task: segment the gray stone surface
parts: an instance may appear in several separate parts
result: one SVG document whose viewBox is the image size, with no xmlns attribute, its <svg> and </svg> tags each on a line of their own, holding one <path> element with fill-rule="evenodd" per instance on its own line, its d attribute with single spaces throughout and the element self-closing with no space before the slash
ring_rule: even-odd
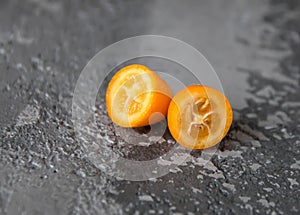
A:
<svg viewBox="0 0 300 215">
<path fill-rule="evenodd" d="M 300 214 L 300 140 L 299 136 L 300 100 L 300 2 L 296 0 L 279 1 L 275 0 L 184 1 L 174 0 L 152 1 L 79 1 L 29 0 L 25 1 L 0 0 L 0 193 L 0 214 L 204 214 L 254 214 Z M 161 178 L 140 182 L 123 181 L 109 176 L 94 166 L 84 155 L 82 147 L 75 137 L 71 116 L 72 96 L 78 76 L 85 65 L 98 51 L 110 44 L 124 38 L 144 34 L 160 34 L 175 37 L 191 44 L 201 51 L 213 65 L 234 108 L 234 120 L 230 131 L 209 163 L 205 166 L 198 150 L 191 152 L 187 161 Z M 166 136 L 164 140 L 152 140 L 150 146 L 143 140 L 138 148 L 123 147 L 114 139 L 112 150 L 122 153 L 127 152 L 134 159 L 148 159 L 159 151 L 168 150 L 167 145 L 172 146 L 172 139 Z M 105 134 L 99 129 L 102 136 L 107 135 L 115 139 L 114 133 Z M 134 154 L 134 150 L 142 153 Z"/>
</svg>

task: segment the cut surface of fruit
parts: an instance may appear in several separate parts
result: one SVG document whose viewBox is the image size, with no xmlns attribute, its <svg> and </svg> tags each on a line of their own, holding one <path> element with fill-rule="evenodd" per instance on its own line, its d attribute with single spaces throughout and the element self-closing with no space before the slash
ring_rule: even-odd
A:
<svg viewBox="0 0 300 215">
<path fill-rule="evenodd" d="M 232 110 L 229 102 L 225 96 L 222 93 L 215 89 L 210 87 L 198 85 L 192 85 L 178 92 L 173 98 L 169 106 L 168 113 L 168 124 L 170 132 L 176 141 L 183 146 L 192 149 L 202 149 L 214 146 L 224 138 L 228 131 L 232 122 Z"/>
<path fill-rule="evenodd" d="M 162 79 L 154 72 L 145 66 L 137 64 L 132 64 L 121 69 L 114 75 L 109 84 L 106 93 L 106 103 L 108 114 L 114 123 L 124 127 L 139 127 L 144 126 L 158 122 L 164 118 L 167 114 L 168 106 L 170 102 L 172 94 L 171 89 L 166 82 Z M 159 114 L 154 114 L 158 112 Z"/>
</svg>

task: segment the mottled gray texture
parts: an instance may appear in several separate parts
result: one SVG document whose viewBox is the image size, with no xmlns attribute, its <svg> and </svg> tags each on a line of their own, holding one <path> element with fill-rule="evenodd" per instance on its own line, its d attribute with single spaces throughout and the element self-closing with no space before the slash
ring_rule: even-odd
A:
<svg viewBox="0 0 300 215">
<path fill-rule="evenodd" d="M 300 2 L 296 0 L 279 1 L 273 0 L 185 1 L 174 0 L 152 1 L 90 1 L 70 0 L 66 1 L 38 0 L 19 1 L 15 0 L 1 0 L 0 5 L 0 196 L 0 214 L 165 214 L 169 213 L 188 214 L 258 213 L 267 214 L 299 214 L 300 208 L 300 139 L 299 112 L 300 102 Z M 199 49 L 213 65 L 234 108 L 234 121 L 229 133 L 210 162 L 206 165 L 199 151 L 193 151 L 184 164 L 174 169 L 166 176 L 144 182 L 123 181 L 107 176 L 86 159 L 80 143 L 76 140 L 71 120 L 71 110 L 72 94 L 79 74 L 90 58 L 106 46 L 121 39 L 140 34 L 161 34 L 175 37 L 189 43 Z M 165 137 L 166 145 L 160 146 L 164 142 L 148 145 L 141 141 L 142 154 L 134 155 L 134 150 L 127 150 L 134 159 L 149 159 L 158 151 L 165 150 L 174 143 L 170 137 Z M 122 147 L 115 144 L 113 150 L 122 153 Z M 108 134 L 114 139 L 114 133 Z M 162 165 L 169 164 L 162 161 Z"/>
</svg>

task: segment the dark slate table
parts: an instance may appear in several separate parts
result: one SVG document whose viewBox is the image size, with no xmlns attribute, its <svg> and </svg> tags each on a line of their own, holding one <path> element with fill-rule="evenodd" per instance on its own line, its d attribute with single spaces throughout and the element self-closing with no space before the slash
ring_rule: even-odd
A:
<svg viewBox="0 0 300 215">
<path fill-rule="evenodd" d="M 0 214 L 233 214 L 258 214 L 300 214 L 300 141 L 299 137 L 300 125 L 300 2 L 296 0 L 279 1 L 243 0 L 182 1 L 178 0 L 148 1 L 91 1 L 69 0 L 65 1 L 45 0 L 0 0 L 0 205 Z M 89 60 L 101 49 L 124 38 L 146 34 L 153 34 L 171 36 L 189 43 L 203 53 L 215 68 L 234 110 L 234 120 L 230 132 L 221 143 L 217 152 L 206 166 L 197 161 L 202 152 L 192 150 L 189 160 L 167 175 L 156 179 L 139 182 L 120 180 L 106 174 L 97 168 L 84 155 L 82 148 L 75 135 L 71 118 L 73 92 L 80 73 Z M 142 156 L 148 156 L 145 149 Z"/>
</svg>

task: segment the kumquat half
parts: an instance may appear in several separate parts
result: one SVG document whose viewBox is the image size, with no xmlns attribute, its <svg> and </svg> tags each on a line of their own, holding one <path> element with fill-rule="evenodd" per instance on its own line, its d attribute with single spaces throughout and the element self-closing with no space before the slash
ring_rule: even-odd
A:
<svg viewBox="0 0 300 215">
<path fill-rule="evenodd" d="M 229 102 L 223 94 L 217 90 L 210 87 L 198 85 L 192 85 L 178 92 L 173 98 L 169 106 L 168 113 L 168 126 L 172 135 L 177 142 L 183 146 L 192 149 L 202 149 L 214 146 L 224 138 L 228 131 L 232 122 L 232 110 Z"/>
<path fill-rule="evenodd" d="M 152 70 L 145 66 L 137 64 L 132 64 L 121 69 L 114 75 L 109 84 L 106 93 L 106 104 L 109 116 L 113 122 L 122 127 L 140 127 L 159 122 L 166 117 L 169 105 L 172 95 L 172 90 L 162 78 Z"/>
</svg>

